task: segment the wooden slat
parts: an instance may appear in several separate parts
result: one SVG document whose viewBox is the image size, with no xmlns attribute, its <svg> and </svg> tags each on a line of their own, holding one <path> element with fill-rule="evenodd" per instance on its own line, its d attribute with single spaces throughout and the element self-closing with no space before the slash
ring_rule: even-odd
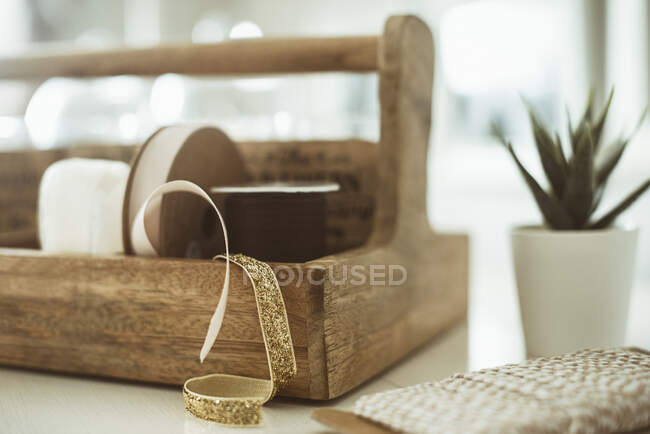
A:
<svg viewBox="0 0 650 434">
<path fill-rule="evenodd" d="M 217 303 L 226 268 L 223 262 L 114 256 L 47 255 L 36 250 L 0 249 L 0 364 L 181 385 L 188 377 L 218 372 L 268 378 L 268 366 L 252 288 L 237 266 L 232 269 L 228 308 L 218 340 L 203 364 L 199 363 L 198 355 L 213 311 Z M 308 343 L 307 328 L 309 283 L 304 280 L 281 283 L 298 366 L 298 374 L 284 392 L 290 396 L 310 397 L 310 382 L 324 381 L 323 377 L 311 380 L 307 349 Z M 311 352 L 310 356 L 322 359 L 324 355 Z M 291 267 L 299 275 L 298 266 Z"/>
<path fill-rule="evenodd" d="M 214 44 L 174 45 L 143 48 L 128 48 L 94 51 L 60 51 L 48 50 L 41 53 L 29 53 L 15 57 L 0 57 L 0 79 L 26 79 L 59 76 L 77 77 L 110 76 L 125 74 L 144 75 L 157 75 L 165 73 L 174 73 L 198 75 L 259 74 L 348 71 L 353 72 L 375 71 L 377 67 L 378 36 L 361 37 L 272 39 L 268 38 L 237 40 Z"/>
<path fill-rule="evenodd" d="M 66 255 L 49 255 L 36 250 L 0 249 L 0 364 L 180 385 L 188 377 L 216 372 L 265 377 L 268 371 L 252 290 L 239 269 L 233 269 L 228 310 L 219 339 L 204 364 L 199 364 L 197 356 L 224 278 L 224 264 L 212 261 Z M 341 395 L 384 369 L 464 315 L 466 307 L 467 271 L 467 236 L 438 234 L 423 238 L 418 254 L 409 254 L 391 249 L 373 249 L 346 253 L 305 264 L 285 264 L 298 279 L 281 283 L 296 355 L 298 373 L 283 395 L 315 399 L 327 399 Z M 337 284 L 345 267 L 350 280 L 352 267 L 363 266 L 366 273 L 372 266 L 404 265 L 408 271 L 408 280 L 399 286 L 342 283 Z M 319 284 L 308 282 L 309 275 Z"/>
<path fill-rule="evenodd" d="M 392 246 L 380 249 L 372 248 L 336 255 L 312 262 L 310 266 L 315 267 L 319 264 L 327 270 L 323 299 L 323 326 L 328 390 L 330 399 L 341 395 L 378 374 L 436 335 L 466 316 L 468 279 L 468 236 L 461 234 L 419 234 L 420 239 L 410 239 L 398 249 Z M 407 280 L 401 285 L 371 284 L 372 267 L 379 270 L 378 282 L 385 282 L 388 278 L 388 269 L 392 264 L 406 268 Z M 341 284 L 335 282 L 360 280 L 361 273 L 366 279 L 357 284 Z"/>
<path fill-rule="evenodd" d="M 326 248 L 328 254 L 364 245 L 371 232 L 377 174 L 375 166 L 377 155 L 377 144 L 357 139 L 278 142 L 274 141 L 260 142 L 237 142 L 236 146 L 242 154 L 247 170 L 254 181 L 267 182 L 275 180 L 294 181 L 332 181 L 340 184 L 341 191 L 327 195 Z M 0 152 L 0 247 L 34 247 L 37 243 L 26 244 L 12 233 L 37 230 L 36 216 L 38 192 L 41 177 L 46 168 L 55 161 L 70 157 L 114 159 L 129 162 L 137 148 L 133 146 L 99 146 L 95 145 L 43 151 Z"/>
</svg>

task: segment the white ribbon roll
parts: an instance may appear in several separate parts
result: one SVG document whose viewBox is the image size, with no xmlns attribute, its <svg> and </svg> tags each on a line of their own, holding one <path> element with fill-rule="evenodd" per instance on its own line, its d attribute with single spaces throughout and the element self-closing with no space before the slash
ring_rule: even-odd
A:
<svg viewBox="0 0 650 434">
<path fill-rule="evenodd" d="M 38 210 L 38 222 L 39 236 L 42 250 L 48 252 L 98 254 L 114 254 L 123 252 L 121 214 L 125 188 L 130 169 L 124 162 L 96 159 L 71 158 L 58 161 L 49 166 L 44 173 L 39 187 Z"/>
</svg>

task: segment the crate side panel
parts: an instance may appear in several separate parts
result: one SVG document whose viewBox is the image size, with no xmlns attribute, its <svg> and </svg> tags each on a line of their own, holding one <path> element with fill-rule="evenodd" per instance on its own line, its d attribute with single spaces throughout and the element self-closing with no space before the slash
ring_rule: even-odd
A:
<svg viewBox="0 0 650 434">
<path fill-rule="evenodd" d="M 170 260 L 118 257 L 50 256 L 38 253 L 18 254 L 10 249 L 0 249 L 0 363 L 50 370 L 173 384 L 181 384 L 190 376 L 219 372 L 268 378 L 268 368 L 252 288 L 239 269 L 233 269 L 228 309 L 222 330 L 215 346 L 203 364 L 199 363 L 198 356 L 210 318 L 218 300 L 225 269 L 225 264 L 210 261 Z M 309 396 L 309 371 L 307 359 L 307 287 L 293 284 L 282 287 L 298 364 L 298 374 L 285 393 L 292 396 Z"/>
</svg>

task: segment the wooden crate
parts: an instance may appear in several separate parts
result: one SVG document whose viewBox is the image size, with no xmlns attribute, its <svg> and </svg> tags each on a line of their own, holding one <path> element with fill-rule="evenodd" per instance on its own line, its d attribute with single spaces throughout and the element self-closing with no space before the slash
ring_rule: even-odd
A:
<svg viewBox="0 0 650 434">
<path fill-rule="evenodd" d="M 466 235 L 434 233 L 428 225 L 425 206 L 427 145 L 429 140 L 433 69 L 432 34 L 423 22 L 412 16 L 390 17 L 381 36 L 369 37 L 234 41 L 223 44 L 55 55 L 0 59 L 0 78 L 20 79 L 44 76 L 82 76 L 167 73 L 208 74 L 278 73 L 323 71 L 378 72 L 381 125 L 379 144 L 356 140 L 309 142 L 238 143 L 250 172 L 258 179 L 349 179 L 342 192 L 327 202 L 328 256 L 304 263 L 275 264 L 289 316 L 298 369 L 296 377 L 282 395 L 322 400 L 337 397 L 379 373 L 466 314 L 468 276 L 468 241 Z M 197 260 L 51 255 L 37 251 L 0 248 L 0 364 L 179 385 L 190 376 L 220 372 L 268 378 L 268 369 L 252 291 L 239 269 L 233 268 L 229 304 L 221 335 L 203 365 L 198 362 L 198 353 L 224 277 L 224 263 Z M 38 182 L 48 156 L 42 153 L 14 153 L 0 156 L 3 183 L 0 195 L 0 216 L 9 214 L 10 206 L 24 206 L 25 221 L 13 220 L 12 234 L 0 235 L 0 244 L 22 244 L 34 234 L 33 217 Z M 406 267 L 408 279 L 400 285 L 373 284 L 368 278 L 391 264 Z M 19 195 L 11 187 L 5 167 L 35 167 Z M 319 157 L 288 161 L 281 158 L 289 150 Z M 355 266 L 365 274 L 366 282 L 350 281 Z M 285 282 L 286 273 L 304 277 Z M 260 158 L 267 154 L 278 158 Z"/>
</svg>

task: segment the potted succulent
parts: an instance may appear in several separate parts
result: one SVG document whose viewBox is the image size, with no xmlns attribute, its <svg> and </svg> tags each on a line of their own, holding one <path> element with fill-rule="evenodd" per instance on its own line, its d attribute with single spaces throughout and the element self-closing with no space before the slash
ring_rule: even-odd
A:
<svg viewBox="0 0 650 434">
<path fill-rule="evenodd" d="M 523 226 L 514 228 L 511 235 L 514 265 L 526 345 L 528 355 L 547 356 L 589 347 L 609 347 L 624 344 L 630 295 L 634 275 L 638 229 L 615 225 L 616 218 L 641 196 L 650 186 L 650 180 L 646 181 L 610 210 L 593 219 L 608 180 L 626 148 L 630 138 L 621 139 L 607 146 L 601 146 L 603 129 L 613 95 L 612 91 L 605 106 L 596 117 L 594 113 L 592 95 L 580 121 L 574 129 L 569 118 L 568 127 L 570 145 L 565 147 L 558 136 L 544 128 L 532 108 L 527 107 L 537 151 L 549 185 L 548 191 L 544 189 L 522 164 L 509 141 L 496 131 L 498 136 L 505 145 L 529 188 L 543 216 L 544 224 L 540 226 Z"/>
</svg>

